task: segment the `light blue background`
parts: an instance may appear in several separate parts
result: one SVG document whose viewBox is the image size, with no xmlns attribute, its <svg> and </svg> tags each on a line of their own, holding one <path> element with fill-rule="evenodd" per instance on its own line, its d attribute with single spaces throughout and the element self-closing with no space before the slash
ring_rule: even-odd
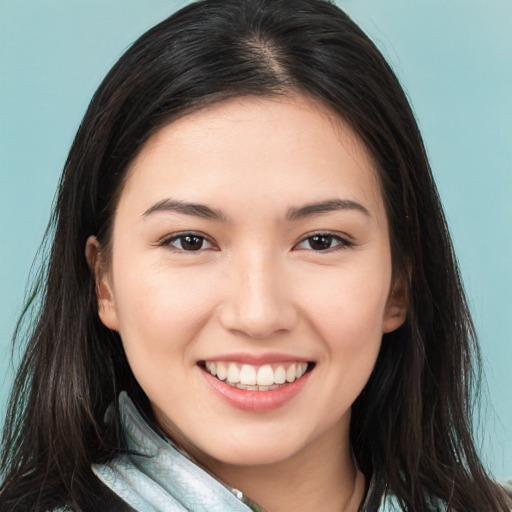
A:
<svg viewBox="0 0 512 512">
<path fill-rule="evenodd" d="M 410 97 L 421 128 L 445 206 L 484 355 L 490 400 L 483 414 L 482 455 L 497 478 L 512 478 L 512 93 L 512 0 L 341 0 L 337 3 L 355 18 L 379 46 L 396 71 Z M 10 354 L 10 337 L 22 306 L 26 278 L 46 225 L 58 177 L 73 138 L 91 96 L 108 69 L 137 36 L 187 2 L 163 0 L 0 0 L 0 331 L 0 407 L 2 412 L 13 375 Z"/>
</svg>

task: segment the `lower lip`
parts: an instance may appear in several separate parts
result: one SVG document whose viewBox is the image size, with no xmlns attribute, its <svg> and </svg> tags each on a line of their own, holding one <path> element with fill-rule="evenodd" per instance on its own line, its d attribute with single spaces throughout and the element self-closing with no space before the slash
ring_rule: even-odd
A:
<svg viewBox="0 0 512 512">
<path fill-rule="evenodd" d="M 275 410 L 283 406 L 297 395 L 303 388 L 307 382 L 311 372 L 306 373 L 300 378 L 291 383 L 286 384 L 278 388 L 267 391 L 257 391 L 240 389 L 229 385 L 213 376 L 204 370 L 200 370 L 206 381 L 217 394 L 231 406 L 238 409 L 251 412 L 261 413 Z"/>
</svg>

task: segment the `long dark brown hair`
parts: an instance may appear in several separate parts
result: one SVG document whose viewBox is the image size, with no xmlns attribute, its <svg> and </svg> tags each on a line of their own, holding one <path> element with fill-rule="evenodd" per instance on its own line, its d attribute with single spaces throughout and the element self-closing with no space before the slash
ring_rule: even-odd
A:
<svg viewBox="0 0 512 512">
<path fill-rule="evenodd" d="M 125 448 L 115 415 L 113 422 L 103 424 L 105 409 L 124 388 L 151 421 L 152 415 L 148 401 L 128 366 L 118 334 L 107 329 L 98 319 L 94 280 L 83 253 L 88 236 L 96 235 L 103 248 L 109 247 L 113 216 L 128 166 L 147 139 L 165 124 L 209 104 L 237 96 L 299 93 L 321 100 L 347 121 L 363 140 L 376 161 L 389 220 L 394 276 L 407 282 L 409 304 L 407 322 L 395 332 L 384 335 L 376 367 L 365 388 L 352 407 L 351 440 L 357 463 L 368 479 L 373 478 L 368 511 L 375 510 L 381 494 L 394 493 L 403 511 L 420 512 L 429 510 L 427 496 L 438 497 L 458 512 L 509 511 L 504 493 L 487 476 L 476 453 L 471 430 L 472 399 L 478 383 L 478 350 L 446 223 L 415 119 L 401 86 L 385 60 L 367 36 L 339 8 L 324 0 L 208 0 L 191 4 L 147 32 L 121 57 L 96 92 L 75 138 L 60 181 L 56 205 L 47 234 L 51 249 L 14 336 L 19 341 L 27 340 L 26 350 L 13 387 L 3 435 L 1 508 L 12 511 L 44 511 L 67 504 L 72 510 L 100 510 L 99 496 L 106 496 L 91 470 L 91 463 L 109 461 Z"/>
</svg>

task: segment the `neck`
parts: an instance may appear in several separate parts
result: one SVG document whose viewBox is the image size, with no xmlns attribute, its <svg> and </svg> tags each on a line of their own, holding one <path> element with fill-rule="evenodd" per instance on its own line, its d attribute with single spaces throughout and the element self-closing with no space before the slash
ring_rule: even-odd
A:
<svg viewBox="0 0 512 512">
<path fill-rule="evenodd" d="M 326 512 L 356 512 L 364 496 L 365 484 L 364 477 L 357 469 L 354 464 L 347 435 L 341 437 L 338 428 L 332 433 L 313 443 L 291 457 L 273 464 L 250 466 L 230 465 L 211 460 L 206 465 L 212 472 L 230 486 L 237 489 L 268 512 L 284 512 L 292 510 L 296 512 L 319 510 Z"/>
</svg>

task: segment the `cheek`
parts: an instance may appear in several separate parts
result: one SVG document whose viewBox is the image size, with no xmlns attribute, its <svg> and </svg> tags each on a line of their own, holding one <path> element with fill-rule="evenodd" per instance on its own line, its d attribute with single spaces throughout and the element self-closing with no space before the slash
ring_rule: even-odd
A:
<svg viewBox="0 0 512 512">
<path fill-rule="evenodd" d="M 325 352 L 320 352 L 322 362 L 328 363 L 319 365 L 325 383 L 324 390 L 328 390 L 322 398 L 325 407 L 331 407 L 330 413 L 334 419 L 349 408 L 365 386 L 372 372 L 380 350 L 383 331 L 383 321 L 385 313 L 391 271 L 387 272 L 385 264 L 373 271 L 371 266 L 367 266 L 328 272 L 317 274 L 316 278 L 310 282 L 308 288 L 314 289 L 314 293 L 308 293 L 309 299 L 304 314 L 324 346 Z"/>
<path fill-rule="evenodd" d="M 310 293 L 306 314 L 312 327 L 321 339 L 326 350 L 321 355 L 324 365 L 320 364 L 319 368 L 322 372 L 324 394 L 320 399 L 333 422 L 349 409 L 366 384 L 372 372 L 379 353 L 382 339 L 382 329 L 388 291 L 388 281 L 386 277 L 378 276 L 369 276 L 366 272 L 360 273 L 355 271 L 350 273 L 344 272 L 323 282 L 323 286 L 317 287 L 315 293 Z M 322 281 L 316 280 L 317 286 Z"/>
<path fill-rule="evenodd" d="M 215 306 L 215 299 L 211 289 L 197 273 L 195 279 L 190 272 L 170 271 L 159 266 L 139 264 L 133 266 L 123 274 L 127 279 L 118 279 L 116 289 L 116 307 L 119 319 L 119 331 L 127 358 L 136 379 L 154 405 L 171 403 L 179 409 L 181 401 L 186 394 L 184 390 L 192 391 L 196 385 L 189 370 L 195 365 L 194 349 L 196 345 L 197 335 L 208 321 Z"/>
<path fill-rule="evenodd" d="M 160 264 L 145 264 L 143 260 L 139 265 L 133 265 L 122 274 L 126 277 L 115 282 L 115 305 L 119 320 L 119 331 L 128 356 L 133 352 L 140 356 L 156 359 L 166 353 L 174 353 L 187 347 L 196 334 L 208 319 L 215 305 L 214 288 L 196 272 L 175 270 L 171 272 Z"/>
<path fill-rule="evenodd" d="M 315 286 L 305 286 L 309 290 L 307 303 L 307 315 L 317 328 L 325 333 L 325 338 L 335 346 L 339 344 L 357 349 L 364 340 L 377 340 L 380 344 L 386 307 L 390 279 L 385 273 L 368 271 L 368 269 L 346 269 L 342 271 L 329 273 L 324 276 L 318 275 L 310 284 Z"/>
</svg>

